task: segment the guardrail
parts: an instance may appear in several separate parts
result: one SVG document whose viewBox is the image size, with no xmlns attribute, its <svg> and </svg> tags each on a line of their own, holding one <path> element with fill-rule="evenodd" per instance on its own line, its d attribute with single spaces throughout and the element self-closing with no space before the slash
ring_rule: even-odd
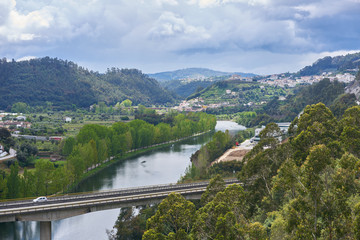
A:
<svg viewBox="0 0 360 240">
<path fill-rule="evenodd" d="M 129 202 L 130 201 L 136 201 L 142 199 L 159 198 L 166 197 L 170 193 L 174 191 L 165 191 L 163 192 L 151 193 L 128 196 L 123 197 L 125 196 L 106 198 L 94 199 L 71 202 L 59 203 L 53 204 L 39 205 L 28 207 L 5 209 L 0 210 L 0 215 L 19 214 L 36 212 L 41 211 L 48 211 L 61 209 L 72 208 L 85 207 L 102 204 L 101 205 L 105 204 L 121 202 L 125 201 Z M 196 193 L 205 191 L 206 187 L 201 187 L 203 188 L 199 188 L 188 190 L 175 191 L 180 194 Z"/>
<path fill-rule="evenodd" d="M 164 198 L 170 193 L 175 192 L 187 196 L 197 196 L 206 190 L 209 182 L 205 182 L 182 184 L 166 184 L 132 188 L 128 188 L 99 192 L 83 193 L 75 195 L 50 198 L 46 203 L 33 203 L 28 200 L 26 201 L 5 202 L 0 205 L 0 218 L 9 216 L 16 220 L 22 216 L 27 215 L 27 216 L 44 212 L 71 211 L 74 209 L 88 209 L 81 214 L 93 211 L 99 211 L 106 207 L 107 209 L 119 207 L 119 205 L 123 206 L 123 204 L 133 204 L 135 205 L 141 202 L 157 201 Z M 227 185 L 235 183 L 239 183 L 239 181 L 234 179 L 224 181 Z M 91 210 L 92 207 L 99 207 L 99 209 Z M 0 220 L 4 222 L 9 220 Z M 79 213 L 76 214 L 70 216 L 78 215 Z"/>
</svg>

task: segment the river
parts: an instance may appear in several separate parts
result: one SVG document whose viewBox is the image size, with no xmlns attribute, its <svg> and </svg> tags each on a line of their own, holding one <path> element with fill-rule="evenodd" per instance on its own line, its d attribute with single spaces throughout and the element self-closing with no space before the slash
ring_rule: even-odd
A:
<svg viewBox="0 0 360 240">
<path fill-rule="evenodd" d="M 189 139 L 172 145 L 151 151 L 140 156 L 128 159 L 122 162 L 118 162 L 94 175 L 79 185 L 76 191 L 81 192 L 95 191 L 131 187 L 171 183 L 177 182 L 190 163 L 190 156 L 204 144 L 210 140 L 212 132 L 204 135 Z M 108 239 L 106 230 L 111 230 L 119 214 L 119 208 L 110 210 L 91 213 L 52 222 L 52 239 L 61 240 L 70 240 L 74 239 L 79 240 L 95 240 Z M 18 240 L 27 239 L 31 240 L 39 239 L 39 223 L 35 222 L 13 222 L 11 223 L 0 223 L 0 239 Z M 230 121 L 218 121 L 216 130 L 226 131 L 227 128 L 232 133 L 246 128 Z"/>
</svg>

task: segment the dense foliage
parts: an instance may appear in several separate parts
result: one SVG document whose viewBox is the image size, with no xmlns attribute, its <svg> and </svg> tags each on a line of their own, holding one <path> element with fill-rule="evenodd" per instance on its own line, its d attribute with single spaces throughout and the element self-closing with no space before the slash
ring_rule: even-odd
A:
<svg viewBox="0 0 360 240">
<path fill-rule="evenodd" d="M 187 168 L 185 174 L 181 179 L 181 181 L 193 180 L 202 179 L 206 178 L 209 173 L 208 170 L 212 162 L 222 155 L 225 151 L 234 145 L 234 140 L 231 136 L 228 131 L 223 132 L 219 131 L 214 134 L 211 141 L 204 145 L 197 151 L 191 156 L 191 160 L 192 164 Z"/>
<path fill-rule="evenodd" d="M 130 99 L 135 104 L 163 104 L 170 103 L 174 101 L 173 97 L 158 84 L 156 80 L 152 79 L 135 69 L 118 69 L 114 68 L 110 69 L 104 74 L 100 74 L 96 72 L 90 71 L 78 66 L 72 62 L 46 57 L 43 58 L 17 62 L 13 61 L 9 62 L 4 59 L 0 61 L 0 108 L 4 109 L 8 108 L 17 102 L 22 102 L 32 106 L 41 105 L 52 103 L 54 108 L 65 109 L 72 109 L 74 105 L 78 107 L 88 107 L 93 104 L 102 101 L 113 105 L 126 99 Z"/>
<path fill-rule="evenodd" d="M 293 121 L 290 131 L 293 135 L 288 142 L 281 144 L 275 139 L 265 137 L 244 159 L 245 164 L 239 177 L 248 183 L 246 188 L 249 193 L 248 213 L 252 218 L 261 219 L 264 225 L 268 227 L 270 238 L 278 239 L 356 239 L 358 235 L 357 218 L 356 212 L 360 203 L 359 193 L 360 187 L 359 183 L 360 167 L 358 135 L 360 131 L 358 123 L 360 117 L 360 106 L 352 107 L 346 110 L 341 119 L 337 120 L 329 109 L 323 103 L 307 106 L 301 116 Z M 267 126 L 264 133 L 275 131 Z"/>
<path fill-rule="evenodd" d="M 169 124 L 162 122 L 156 125 L 151 124 L 139 119 L 134 120 L 128 123 L 118 122 L 114 124 L 109 128 L 104 126 L 96 125 L 85 125 L 80 131 L 75 140 L 68 138 L 65 143 L 64 149 L 68 155 L 68 167 L 74 174 L 75 180 L 80 179 L 84 173 L 88 169 L 92 166 L 103 162 L 110 156 L 122 155 L 133 149 L 137 149 L 189 136 L 193 134 L 214 129 L 216 122 L 215 117 L 202 113 L 191 113 L 187 114 L 178 114 L 173 117 L 173 121 Z"/>
<path fill-rule="evenodd" d="M 213 82 L 215 81 L 206 80 L 190 81 L 190 82 L 178 80 L 174 80 L 170 81 L 162 82 L 161 84 L 164 88 L 169 90 L 175 93 L 181 97 L 186 98 L 191 95 L 195 93 L 197 93 L 201 90 L 215 83 Z"/>
<path fill-rule="evenodd" d="M 348 108 L 340 119 L 336 119 L 331 111 L 324 104 L 320 103 L 315 105 L 307 106 L 302 114 L 292 122 L 290 129 L 291 136 L 287 142 L 281 143 L 276 137 L 281 129 L 274 123 L 268 124 L 261 134 L 261 141 L 245 156 L 239 177 L 244 183 L 243 187 L 235 184 L 225 188 L 222 181 L 218 177 L 212 180 L 203 196 L 197 209 L 193 204 L 180 196 L 172 194 L 162 202 L 153 216 L 147 220 L 147 231 L 143 234 L 143 239 L 360 239 L 360 194 L 360 106 Z"/>
<path fill-rule="evenodd" d="M 237 122 L 247 124 L 244 126 L 250 126 L 265 125 L 273 121 L 279 122 L 282 121 L 290 121 L 293 119 L 308 105 L 321 102 L 332 109 L 336 117 L 341 117 L 345 110 L 349 107 L 355 105 L 356 97 L 352 94 L 344 94 L 344 84 L 337 81 L 331 81 L 328 79 L 324 79 L 319 82 L 312 85 L 301 88 L 300 90 L 293 95 L 288 95 L 285 101 L 281 101 L 277 98 L 275 98 L 269 102 L 263 107 L 257 111 L 257 116 L 250 121 L 247 118 L 244 122 L 243 118 L 244 118 L 243 114 L 239 114 L 240 118 Z"/>
<path fill-rule="evenodd" d="M 257 82 L 247 82 L 240 80 L 228 80 L 224 81 L 217 82 L 203 90 L 188 97 L 188 100 L 198 97 L 203 99 L 205 104 L 216 104 L 225 102 L 229 105 L 242 105 L 251 103 L 252 104 L 259 104 L 264 101 L 269 101 L 273 98 L 277 96 L 284 96 L 287 94 L 287 90 L 280 87 L 275 86 L 263 85 Z M 231 91 L 231 93 L 226 93 L 227 89 Z"/>
<path fill-rule="evenodd" d="M 107 161 L 112 157 L 121 156 L 131 151 L 190 136 L 196 133 L 206 132 L 215 128 L 216 122 L 216 117 L 203 113 L 192 113 L 184 114 L 171 112 L 172 120 L 169 124 L 161 122 L 157 126 L 138 119 L 126 123 L 122 122 L 117 122 L 109 127 L 93 124 L 88 124 L 83 127 L 75 138 L 71 137 L 67 138 L 63 143 L 62 152 L 67 158 L 66 164 L 57 166 L 53 163 L 43 159 L 36 161 L 35 166 L 35 171 L 29 171 L 25 169 L 22 177 L 19 173 L 19 164 L 17 161 L 10 167 L 11 171 L 10 175 L 3 173 L 0 177 L 0 198 L 13 198 L 46 195 L 66 190 L 69 185 L 80 180 L 90 170 L 102 164 Z M 36 154 L 37 149 L 26 143 L 19 145 L 19 160 L 20 164 L 25 165 L 27 160 Z M 4 140 L 7 135 L 5 131 Z"/>
<path fill-rule="evenodd" d="M 343 72 L 343 71 L 355 69 L 359 67 L 360 53 L 355 53 L 353 54 L 348 54 L 344 56 L 340 56 L 332 57 L 328 56 L 318 60 L 310 66 L 308 66 L 302 69 L 298 72 L 298 75 L 302 76 L 315 75 L 320 75 L 324 72 Z"/>
<path fill-rule="evenodd" d="M 180 195 L 172 193 L 157 206 L 156 212 L 153 212 L 154 207 L 151 210 L 152 215 L 146 214 L 142 209 L 137 217 L 133 217 L 141 220 L 138 222 L 131 221 L 126 221 L 121 213 L 114 228 L 111 239 L 177 239 L 181 240 L 192 239 L 266 239 L 266 229 L 261 223 L 248 221 L 246 213 L 247 209 L 244 205 L 246 204 L 246 194 L 242 187 L 234 184 L 226 188 L 223 180 L 218 175 L 210 181 L 210 182 L 200 201 L 197 206 Z M 138 236 L 131 238 L 126 238 L 128 231 L 124 230 L 124 236 L 122 225 L 126 225 L 140 233 L 144 232 L 142 238 Z M 146 220 L 146 229 L 143 227 Z"/>
</svg>

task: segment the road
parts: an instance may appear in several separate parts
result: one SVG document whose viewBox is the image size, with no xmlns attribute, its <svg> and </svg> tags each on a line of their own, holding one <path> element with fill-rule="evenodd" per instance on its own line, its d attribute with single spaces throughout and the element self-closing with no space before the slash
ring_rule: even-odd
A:
<svg viewBox="0 0 360 240">
<path fill-rule="evenodd" d="M 8 221 L 6 216 L 15 216 L 17 220 L 18 218 L 21 219 L 20 215 L 25 214 L 35 214 L 38 212 L 58 211 L 63 209 L 80 208 L 110 204 L 120 202 L 134 203 L 135 207 L 138 201 L 143 199 L 162 198 L 166 197 L 170 192 L 177 192 L 181 194 L 185 193 L 202 192 L 206 189 L 208 182 L 198 182 L 200 183 L 176 184 L 169 184 L 122 189 L 98 192 L 74 194 L 57 197 L 49 197 L 47 202 L 37 203 L 33 203 L 32 200 L 12 201 L 0 202 L 0 221 Z M 226 184 L 239 183 L 238 179 L 226 180 Z M 89 212 L 88 210 L 83 213 Z"/>
<path fill-rule="evenodd" d="M 11 148 L 10 151 L 9 155 L 5 156 L 6 157 L 1 157 L 0 159 L 0 163 L 2 161 L 5 161 L 16 157 L 16 152 L 15 150 Z"/>
</svg>

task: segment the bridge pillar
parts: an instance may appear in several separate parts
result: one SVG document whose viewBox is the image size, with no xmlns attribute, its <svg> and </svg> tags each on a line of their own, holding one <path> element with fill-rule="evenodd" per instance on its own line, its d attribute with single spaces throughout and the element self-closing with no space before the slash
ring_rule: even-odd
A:
<svg viewBox="0 0 360 240">
<path fill-rule="evenodd" d="M 41 221 L 40 224 L 40 240 L 51 240 L 51 221 Z"/>
</svg>

